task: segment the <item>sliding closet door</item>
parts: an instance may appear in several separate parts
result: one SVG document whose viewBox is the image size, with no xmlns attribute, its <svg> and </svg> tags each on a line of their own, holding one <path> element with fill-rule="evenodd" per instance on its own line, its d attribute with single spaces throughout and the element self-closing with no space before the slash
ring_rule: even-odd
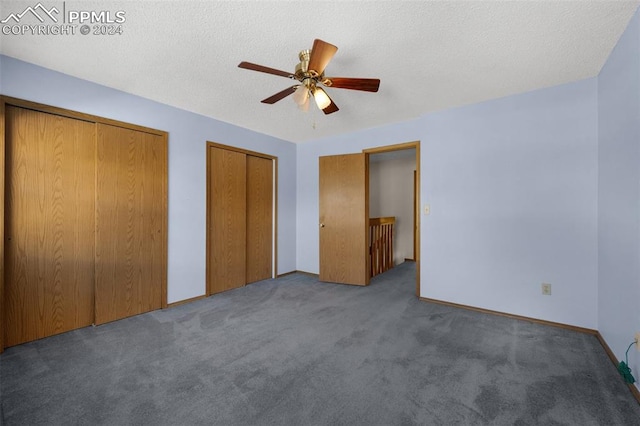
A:
<svg viewBox="0 0 640 426">
<path fill-rule="evenodd" d="M 5 114 L 6 131 L 5 258 L 5 346 L 10 346 L 90 325 L 94 318 L 94 264 L 95 124 L 89 122 L 7 105 Z"/>
<path fill-rule="evenodd" d="M 167 152 L 166 139 L 159 135 L 103 124 L 97 124 L 96 199 L 96 295 L 95 299 L 96 325 L 161 308 L 162 302 L 162 290 L 166 284 L 166 216 Z"/>
<path fill-rule="evenodd" d="M 247 175 L 245 154 L 210 146 L 208 150 L 209 154 L 209 189 L 210 193 L 209 212 L 210 216 L 209 223 L 209 295 L 246 285 L 246 183 Z"/>
<path fill-rule="evenodd" d="M 247 213 L 246 264 L 246 282 L 250 283 L 271 278 L 272 274 L 273 214 L 273 160 L 254 156 L 247 154 L 247 189 L 246 193 L 247 201 L 246 209 Z"/>
</svg>

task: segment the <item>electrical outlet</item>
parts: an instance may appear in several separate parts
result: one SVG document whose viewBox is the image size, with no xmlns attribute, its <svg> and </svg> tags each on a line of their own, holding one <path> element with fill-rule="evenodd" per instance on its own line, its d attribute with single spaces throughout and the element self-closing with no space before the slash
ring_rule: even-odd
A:
<svg viewBox="0 0 640 426">
<path fill-rule="evenodd" d="M 638 351 L 640 351 L 640 332 L 636 332 L 635 335 L 635 344 Z"/>
<path fill-rule="evenodd" d="M 551 295 L 551 284 L 547 283 L 542 283 L 542 294 L 545 295 Z"/>
</svg>

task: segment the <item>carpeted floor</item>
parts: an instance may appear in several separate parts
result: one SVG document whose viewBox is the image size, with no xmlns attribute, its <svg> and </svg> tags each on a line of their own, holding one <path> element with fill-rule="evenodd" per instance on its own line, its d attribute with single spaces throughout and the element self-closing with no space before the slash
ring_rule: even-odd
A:
<svg viewBox="0 0 640 426">
<path fill-rule="evenodd" d="M 296 274 L 261 282 L 185 305 L 80 330 L 7 349 L 0 357 L 2 416 L 5 425 L 127 425 L 416 425 L 640 425 L 640 408 L 594 336 L 527 322 L 422 302 L 415 297 L 415 264 L 405 263 L 374 279 L 368 288 L 321 283 L 311 276 Z"/>
</svg>

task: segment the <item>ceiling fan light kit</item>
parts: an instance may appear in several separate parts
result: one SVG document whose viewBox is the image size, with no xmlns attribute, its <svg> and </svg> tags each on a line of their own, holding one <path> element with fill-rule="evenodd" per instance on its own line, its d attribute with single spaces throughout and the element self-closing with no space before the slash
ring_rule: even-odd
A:
<svg viewBox="0 0 640 426">
<path fill-rule="evenodd" d="M 325 77 L 324 72 L 327 65 L 339 48 L 331 44 L 316 38 L 312 50 L 302 50 L 298 55 L 300 62 L 296 65 L 294 74 L 260 65 L 247 62 L 241 62 L 238 67 L 294 79 L 300 83 L 285 89 L 261 101 L 263 103 L 272 104 L 292 94 L 294 101 L 303 112 L 308 110 L 311 96 L 313 96 L 317 106 L 326 114 L 330 114 L 339 110 L 337 106 L 331 99 L 323 88 L 319 86 L 374 92 L 378 91 L 380 80 L 376 79 L 333 77 Z"/>
<path fill-rule="evenodd" d="M 323 110 L 328 107 L 331 103 L 332 102 L 328 95 L 327 94 L 322 88 L 318 87 L 314 87 L 313 92 L 314 98 L 318 107 L 318 108 Z"/>
<path fill-rule="evenodd" d="M 299 85 L 295 90 L 293 97 L 294 102 L 300 106 L 301 106 L 308 103 L 309 95 L 309 90 L 306 86 L 302 85 Z"/>
</svg>

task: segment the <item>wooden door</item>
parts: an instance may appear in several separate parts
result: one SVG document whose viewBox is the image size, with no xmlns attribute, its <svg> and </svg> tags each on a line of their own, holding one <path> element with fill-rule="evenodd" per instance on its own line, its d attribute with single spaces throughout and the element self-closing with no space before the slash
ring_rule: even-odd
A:
<svg viewBox="0 0 640 426">
<path fill-rule="evenodd" d="M 166 195 L 167 173 L 167 147 L 165 137 L 140 131 L 104 124 L 97 124 L 96 221 L 96 295 L 95 299 L 96 325 L 107 322 L 158 309 L 162 307 L 162 293 L 166 283 L 166 250 L 167 204 Z"/>
<path fill-rule="evenodd" d="M 94 246 L 95 124 L 89 122 L 7 105 L 5 113 L 6 133 L 5 264 L 5 346 L 11 346 L 93 324 L 94 318 Z"/>
<path fill-rule="evenodd" d="M 247 166 L 246 154 L 209 146 L 209 188 L 210 192 L 209 252 L 209 274 L 208 281 L 209 289 L 208 293 L 213 294 L 246 285 L 246 255 L 247 227 L 246 208 L 247 198 L 246 194 Z"/>
<path fill-rule="evenodd" d="M 271 278 L 272 274 L 273 214 L 273 160 L 254 156 L 247 154 L 246 211 L 247 216 L 246 233 L 246 283 L 250 283 Z"/>
<path fill-rule="evenodd" d="M 319 157 L 319 209 L 320 231 L 320 280 L 324 281 L 348 284 L 365 285 L 369 283 L 368 222 L 368 170 L 365 153 Z"/>
</svg>

